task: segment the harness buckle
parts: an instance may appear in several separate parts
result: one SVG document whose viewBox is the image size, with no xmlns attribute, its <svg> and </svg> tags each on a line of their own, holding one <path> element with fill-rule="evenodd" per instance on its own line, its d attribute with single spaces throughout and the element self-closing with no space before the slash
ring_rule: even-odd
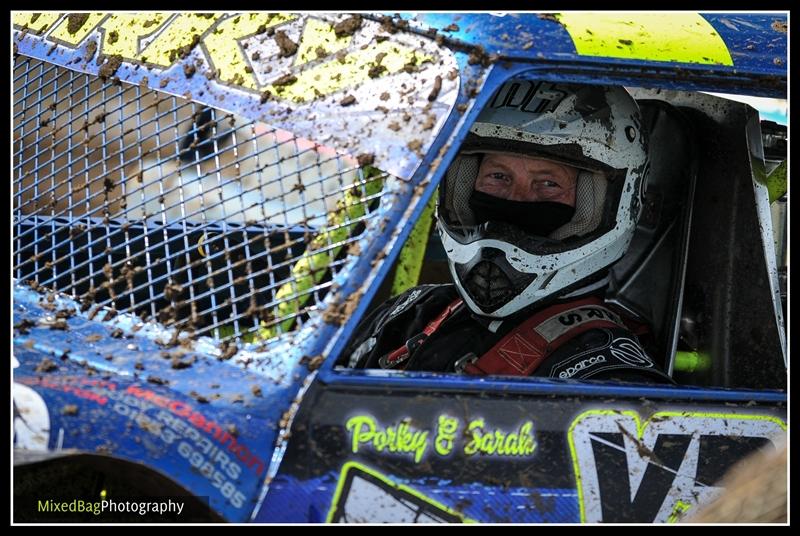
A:
<svg viewBox="0 0 800 536">
<path fill-rule="evenodd" d="M 478 360 L 478 356 L 471 352 L 469 352 L 463 356 L 456 361 L 454 365 L 455 372 L 463 374 L 465 369 L 467 365 L 473 364 Z"/>
<path fill-rule="evenodd" d="M 405 346 L 407 350 L 409 355 L 413 354 L 424 342 L 428 337 L 427 333 L 421 332 L 406 341 Z"/>
</svg>

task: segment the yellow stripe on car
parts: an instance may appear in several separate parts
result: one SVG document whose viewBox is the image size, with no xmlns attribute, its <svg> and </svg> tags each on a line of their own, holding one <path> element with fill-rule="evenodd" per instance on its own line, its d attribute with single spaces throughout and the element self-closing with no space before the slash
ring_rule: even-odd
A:
<svg viewBox="0 0 800 536">
<path fill-rule="evenodd" d="M 164 67 L 170 67 L 179 58 L 181 49 L 189 47 L 217 22 L 224 13 L 210 13 L 206 14 L 181 14 L 164 30 L 163 34 L 149 44 L 142 54 L 147 62 Z"/>
<path fill-rule="evenodd" d="M 295 66 L 299 66 L 312 61 L 318 60 L 335 53 L 349 46 L 353 36 L 337 37 L 333 25 L 321 20 L 309 17 L 306 23 L 300 43 Z"/>
<path fill-rule="evenodd" d="M 434 60 L 431 56 L 420 54 L 416 49 L 388 41 L 380 43 L 371 43 L 367 47 L 350 52 L 340 60 L 333 56 L 328 57 L 328 61 L 297 74 L 296 79 L 292 83 L 278 86 L 270 85 L 268 90 L 280 98 L 291 100 L 298 103 L 308 102 L 316 98 L 329 95 L 348 87 L 353 87 L 383 75 L 400 72 L 407 64 L 417 65 Z"/>
<path fill-rule="evenodd" d="M 203 44 L 213 67 L 216 71 L 219 80 L 241 86 L 251 90 L 257 90 L 257 82 L 241 45 L 241 41 L 246 38 L 257 34 L 279 24 L 293 20 L 294 16 L 282 14 L 252 13 L 239 15 L 224 20 L 204 39 Z"/>
<path fill-rule="evenodd" d="M 141 60 L 142 40 L 158 32 L 167 20 L 169 20 L 169 15 L 164 13 L 151 13 L 145 14 L 134 13 L 130 14 L 113 14 L 101 24 L 104 31 L 102 54 L 110 56 L 118 55 L 127 60 Z"/>
<path fill-rule="evenodd" d="M 34 13 L 26 12 L 20 13 L 18 12 L 13 14 L 13 24 L 21 29 L 26 27 L 33 33 L 39 34 L 38 33 L 46 31 L 61 15 L 60 13 Z"/>
<path fill-rule="evenodd" d="M 727 46 L 713 26 L 698 13 L 654 13 L 578 12 L 572 13 L 560 13 L 555 16 L 568 32 L 579 54 L 587 56 L 610 57 L 625 59 L 724 65 L 732 66 L 733 62 Z"/>
<path fill-rule="evenodd" d="M 107 15 L 106 13 L 92 13 L 85 14 L 86 18 L 76 29 L 77 24 L 72 21 L 70 16 L 65 17 L 58 25 L 49 37 L 49 39 L 75 46 L 81 43 Z"/>
<path fill-rule="evenodd" d="M 170 68 L 183 59 L 199 44 L 201 55 L 218 81 L 246 90 L 263 94 L 265 90 L 275 98 L 305 103 L 403 71 L 411 72 L 426 62 L 433 63 L 440 60 L 432 53 L 421 52 L 418 47 L 389 40 L 382 41 L 367 33 L 368 42 L 360 46 L 355 46 L 353 34 L 337 37 L 334 25 L 328 21 L 310 16 L 279 13 L 259 13 L 227 14 L 220 12 L 198 14 L 184 13 L 149 12 L 145 13 L 88 13 L 78 14 L 40 13 L 15 13 L 13 19 L 16 29 L 28 28 L 34 34 L 54 29 L 48 39 L 75 49 L 90 36 L 98 32 L 100 37 L 98 56 L 119 56 L 126 62 L 147 65 L 161 70 Z M 270 74 L 273 82 L 265 85 L 256 77 L 255 71 L 273 61 L 272 57 L 262 59 L 246 50 L 245 40 L 264 33 L 263 42 L 271 37 L 271 30 L 287 23 L 302 29 L 294 59 L 286 65 L 287 70 Z M 270 65 L 265 72 L 271 73 Z"/>
</svg>

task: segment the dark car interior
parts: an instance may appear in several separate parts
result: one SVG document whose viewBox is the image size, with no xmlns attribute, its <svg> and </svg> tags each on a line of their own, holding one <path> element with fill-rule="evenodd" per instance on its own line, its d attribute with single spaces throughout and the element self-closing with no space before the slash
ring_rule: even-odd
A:
<svg viewBox="0 0 800 536">
<path fill-rule="evenodd" d="M 651 356 L 681 385 L 754 389 L 786 389 L 786 371 L 769 275 L 758 224 L 753 183 L 758 172 L 752 166 L 762 148 L 757 112 L 743 104 L 725 100 L 722 114 L 713 111 L 720 98 L 698 93 L 668 92 L 664 99 L 659 91 L 656 98 L 637 98 L 651 138 L 650 168 L 642 215 L 627 254 L 613 266 L 606 300 L 621 312 L 652 327 Z M 418 283 L 450 283 L 451 279 L 446 257 L 437 234 L 432 226 Z M 390 297 L 396 265 L 388 274 L 370 306 L 370 310 Z"/>
</svg>

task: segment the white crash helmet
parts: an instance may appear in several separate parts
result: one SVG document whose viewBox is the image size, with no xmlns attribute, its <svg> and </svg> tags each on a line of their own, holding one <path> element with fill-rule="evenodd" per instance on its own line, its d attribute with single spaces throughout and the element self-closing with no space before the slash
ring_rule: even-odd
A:
<svg viewBox="0 0 800 536">
<path fill-rule="evenodd" d="M 623 255 L 630 243 L 640 214 L 648 165 L 648 147 L 638 105 L 623 87 L 529 81 L 514 79 L 503 84 L 478 116 L 440 187 L 437 208 L 437 225 L 455 284 L 466 304 L 478 315 L 494 318 L 504 318 L 534 304 L 560 297 L 605 275 L 608 267 Z M 534 236 L 509 223 L 490 221 L 477 225 L 469 201 L 472 194 L 482 155 L 491 152 L 516 154 L 551 160 L 578 168 L 575 211 L 571 220 L 547 236 Z"/>
</svg>

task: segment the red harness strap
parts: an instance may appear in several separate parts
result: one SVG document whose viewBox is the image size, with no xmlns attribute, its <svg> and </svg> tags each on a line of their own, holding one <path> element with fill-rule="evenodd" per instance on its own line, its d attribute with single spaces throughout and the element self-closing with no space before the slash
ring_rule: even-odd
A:
<svg viewBox="0 0 800 536">
<path fill-rule="evenodd" d="M 595 297 L 588 298 L 550 306 L 538 312 L 506 334 L 498 343 L 482 356 L 464 364 L 463 372 L 472 375 L 503 375 L 530 376 L 547 357 L 569 340 L 591 329 L 627 327 L 620 318 L 604 306 L 603 301 Z M 381 368 L 404 368 L 409 357 L 432 334 L 464 303 L 459 297 L 447 307 L 418 334 L 407 341 L 404 345 L 378 360 Z"/>
<path fill-rule="evenodd" d="M 464 372 L 473 375 L 504 375 L 529 376 L 538 368 L 545 359 L 566 342 L 588 330 L 607 327 L 616 328 L 625 326 L 618 316 L 603 306 L 603 301 L 595 297 L 591 297 L 566 303 L 553 305 L 540 311 L 513 329 L 492 348 L 482 356 L 464 366 Z"/>
<path fill-rule="evenodd" d="M 416 335 L 407 341 L 404 345 L 387 355 L 379 358 L 379 365 L 384 369 L 397 367 L 408 359 L 413 351 L 420 347 L 427 338 L 438 329 L 443 322 L 457 309 L 463 304 L 462 298 L 457 298 L 441 313 L 424 328 L 423 332 Z"/>
</svg>

